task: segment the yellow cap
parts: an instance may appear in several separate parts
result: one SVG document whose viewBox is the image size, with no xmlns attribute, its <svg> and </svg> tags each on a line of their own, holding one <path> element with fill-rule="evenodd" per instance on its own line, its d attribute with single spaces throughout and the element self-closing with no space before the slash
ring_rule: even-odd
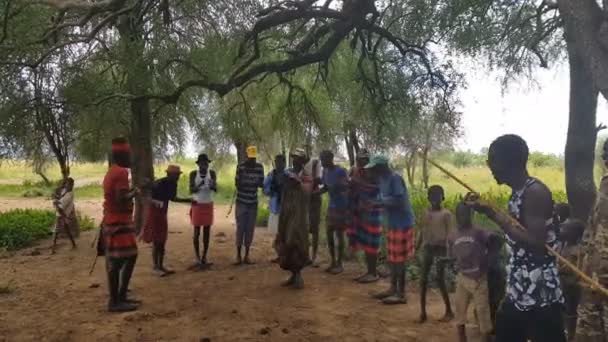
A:
<svg viewBox="0 0 608 342">
<path fill-rule="evenodd" d="M 255 146 L 249 146 L 246 151 L 248 159 L 249 158 L 257 158 L 257 147 Z"/>
</svg>

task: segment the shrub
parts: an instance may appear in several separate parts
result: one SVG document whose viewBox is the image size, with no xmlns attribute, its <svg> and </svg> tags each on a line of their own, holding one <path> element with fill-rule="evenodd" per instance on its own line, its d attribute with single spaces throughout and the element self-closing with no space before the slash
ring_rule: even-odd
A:
<svg viewBox="0 0 608 342">
<path fill-rule="evenodd" d="M 270 213 L 269 209 L 266 205 L 262 205 L 261 202 L 258 206 L 256 222 L 256 226 L 259 227 L 267 227 L 268 225 L 268 221 Z"/>
<path fill-rule="evenodd" d="M 55 221 L 56 216 L 54 211 L 50 210 L 30 209 L 17 209 L 0 213 L 0 249 L 15 250 L 31 245 L 34 241 L 51 236 Z M 81 230 L 89 230 L 95 227 L 94 221 L 90 217 L 77 213 L 81 226 Z"/>
</svg>

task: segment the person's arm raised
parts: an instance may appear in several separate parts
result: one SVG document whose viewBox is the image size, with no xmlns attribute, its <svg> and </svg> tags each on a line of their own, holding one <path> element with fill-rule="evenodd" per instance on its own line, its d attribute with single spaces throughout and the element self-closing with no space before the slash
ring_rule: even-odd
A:
<svg viewBox="0 0 608 342">
<path fill-rule="evenodd" d="M 483 201 L 479 201 L 479 194 L 473 194 L 477 199 L 472 201 L 471 194 L 467 195 L 467 202 L 473 205 L 477 211 L 486 215 L 493 221 L 507 234 L 515 241 L 524 245 L 532 252 L 538 254 L 542 254 L 545 252 L 546 228 L 547 220 L 551 218 L 552 207 L 551 194 L 547 188 L 540 184 L 533 184 L 526 192 L 522 207 L 523 215 L 520 219 L 525 230 L 518 226 L 515 220 L 505 213 L 496 209 Z"/>
</svg>

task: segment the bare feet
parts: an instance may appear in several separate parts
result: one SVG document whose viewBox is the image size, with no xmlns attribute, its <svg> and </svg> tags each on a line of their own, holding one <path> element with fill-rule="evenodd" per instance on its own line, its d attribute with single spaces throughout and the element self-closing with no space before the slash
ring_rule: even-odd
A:
<svg viewBox="0 0 608 342">
<path fill-rule="evenodd" d="M 382 302 L 383 304 L 390 305 L 407 304 L 407 301 L 404 296 L 395 294 L 393 295 L 383 299 Z"/>
<path fill-rule="evenodd" d="M 336 275 L 341 274 L 344 270 L 342 265 L 340 264 L 339 264 L 334 267 L 334 268 L 329 271 L 330 274 Z"/>
<path fill-rule="evenodd" d="M 391 288 L 389 290 L 374 294 L 372 294 L 372 297 L 379 300 L 382 300 L 389 297 L 394 295 L 395 294 L 395 290 Z"/>
<path fill-rule="evenodd" d="M 360 277 L 357 281 L 362 284 L 367 284 L 376 282 L 380 279 L 379 278 L 377 275 L 369 274 L 365 274 L 364 276 Z"/>
<path fill-rule="evenodd" d="M 280 286 L 287 287 L 294 285 L 296 280 L 295 277 L 296 276 L 292 274 L 288 279 L 289 280 L 284 281 Z"/>
<path fill-rule="evenodd" d="M 438 321 L 441 322 L 449 322 L 454 319 L 454 314 L 451 312 L 446 312 L 444 316 Z"/>
<path fill-rule="evenodd" d="M 416 322 L 416 323 L 421 324 L 425 323 L 427 320 L 427 314 L 425 313 L 421 313 L 420 317 L 419 318 Z"/>
<path fill-rule="evenodd" d="M 252 260 L 251 261 L 249 257 L 245 257 L 244 262 L 242 262 L 246 265 L 253 265 L 256 263 L 254 262 Z"/>
<path fill-rule="evenodd" d="M 242 259 L 239 255 L 239 257 L 237 257 L 236 262 L 232 265 L 239 266 L 243 264 L 243 263 Z"/>
</svg>

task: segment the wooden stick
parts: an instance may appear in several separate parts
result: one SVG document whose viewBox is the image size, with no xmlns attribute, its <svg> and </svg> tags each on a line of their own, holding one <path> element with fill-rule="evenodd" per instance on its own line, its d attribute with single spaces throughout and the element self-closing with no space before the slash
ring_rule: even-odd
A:
<svg viewBox="0 0 608 342">
<path fill-rule="evenodd" d="M 590 277 L 579 269 L 573 264 L 548 245 L 546 243 L 544 247 L 548 250 L 549 254 L 553 255 L 556 259 L 564 265 L 571 271 L 577 275 L 591 290 L 595 290 L 601 293 L 608 298 L 608 289 L 605 288 L 595 280 Z M 426 160 L 445 174 L 471 192 L 478 193 L 473 188 L 437 163 L 427 157 Z M 519 222 L 510 215 L 505 215 L 515 227 L 522 230 L 526 230 Z M 502 210 L 496 207 L 492 203 L 487 203 L 495 212 L 502 212 Z"/>
</svg>

